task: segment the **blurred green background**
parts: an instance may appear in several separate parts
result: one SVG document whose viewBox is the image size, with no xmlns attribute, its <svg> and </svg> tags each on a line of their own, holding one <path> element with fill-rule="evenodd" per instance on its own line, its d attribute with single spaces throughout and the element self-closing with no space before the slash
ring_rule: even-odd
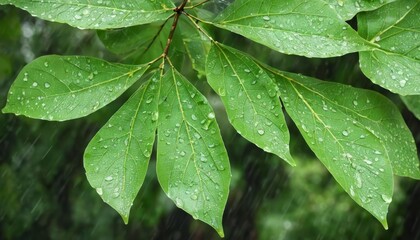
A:
<svg viewBox="0 0 420 240">
<path fill-rule="evenodd" d="M 83 151 L 95 133 L 129 96 L 132 89 L 107 107 L 85 118 L 66 122 L 50 122 L 0 114 L 0 239 L 219 239 L 212 228 L 198 221 L 176 208 L 159 187 L 154 169 L 156 159 L 153 154 L 147 178 L 133 206 L 129 224 L 125 225 L 116 212 L 103 202 L 93 189 L 88 184 L 83 167 Z M 259 149 L 236 134 L 228 122 L 220 101 L 201 78 L 197 78 L 188 59 L 184 59 L 181 64 L 183 72 L 209 99 L 215 109 L 231 161 L 233 178 L 230 195 L 224 215 L 224 226 L 227 239 L 420 239 L 420 182 L 409 179 L 395 178 L 395 193 L 388 218 L 390 228 L 386 232 L 376 220 L 350 199 L 311 152 L 293 124 L 288 120 L 291 133 L 291 150 L 299 165 L 293 168 L 280 159 Z M 107 51 L 98 38 L 95 31 L 79 30 L 63 24 L 51 23 L 34 18 L 25 12 L 9 6 L 0 6 L 0 108 L 5 105 L 7 92 L 21 68 L 36 57 L 49 54 L 94 56 L 117 62 L 122 59 Z M 242 50 L 280 69 L 378 91 L 392 99 L 400 109 L 419 146 L 420 138 L 420 123 L 404 106 L 398 97 L 370 83 L 359 71 L 357 54 L 350 54 L 340 58 L 324 59 L 309 59 L 301 57 L 283 55 L 224 31 L 213 30 L 213 34 L 218 41 Z"/>
</svg>

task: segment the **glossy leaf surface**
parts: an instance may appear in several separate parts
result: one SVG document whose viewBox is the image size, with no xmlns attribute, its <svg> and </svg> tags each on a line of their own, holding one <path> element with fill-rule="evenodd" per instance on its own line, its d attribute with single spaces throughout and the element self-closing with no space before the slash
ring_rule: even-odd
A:
<svg viewBox="0 0 420 240">
<path fill-rule="evenodd" d="M 98 132 L 91 141 L 85 151 L 84 158 L 84 164 L 88 181 L 105 202 L 115 209 L 122 217 L 125 223 L 128 223 L 129 212 L 135 198 L 143 183 L 151 154 L 155 137 L 158 118 L 159 78 L 159 73 L 157 73 L 136 92 L 132 96 L 110 119 Z"/>
<path fill-rule="evenodd" d="M 343 188 L 358 204 L 367 210 L 374 216 L 387 228 L 386 216 L 388 207 L 392 200 L 393 186 L 393 172 L 398 175 L 420 178 L 419 164 L 416 149 L 412 135 L 405 124 L 397 108 L 386 98 L 374 92 L 334 83 L 325 82 L 295 74 L 277 72 L 275 76 L 279 85 L 282 100 L 288 113 L 295 123 L 311 149 Z"/>
<path fill-rule="evenodd" d="M 396 1 L 397 0 L 322 0 L 328 3 L 338 14 L 341 18 L 345 20 L 349 20 L 353 18 L 357 13 L 367 11 L 371 11 L 376 9 L 388 3 Z"/>
<path fill-rule="evenodd" d="M 359 36 L 351 27 L 338 17 L 336 12 L 325 3 L 320 0 L 284 0 L 280 1 L 276 0 L 261 1 L 257 0 L 236 0 L 216 18 L 214 24 L 219 27 L 223 28 L 241 35 L 271 48 L 277 51 L 288 54 L 300 55 L 308 57 L 325 57 L 340 56 L 348 53 L 371 49 L 370 44 Z"/>
<path fill-rule="evenodd" d="M 203 95 L 196 89 L 181 75 L 175 69 L 171 68 L 162 79 L 161 101 L 159 107 L 157 170 L 158 179 L 163 189 L 179 208 L 184 210 L 195 218 L 200 220 L 212 226 L 219 234 L 223 237 L 222 217 L 228 196 L 231 175 L 228 157 L 219 131 L 214 112 Z"/>
<path fill-rule="evenodd" d="M 13 113 L 39 119 L 61 121 L 83 117 L 103 107 L 114 100 L 142 76 L 144 72 L 148 69 L 148 65 L 141 65 L 135 66 L 131 65 L 113 64 L 99 59 L 82 56 L 44 56 L 33 61 L 23 68 L 9 91 L 7 103 L 3 110 L 4 113 Z"/>
<path fill-rule="evenodd" d="M 0 4 L 11 4 L 29 12 L 34 16 L 45 20 L 66 23 L 72 26 L 84 29 L 99 29 L 118 28 L 144 24 L 164 20 L 174 13 L 172 10 L 174 6 L 172 2 L 168 0 L 162 0 L 158 1 L 150 0 L 121 0 L 117 1 L 105 0 L 97 0 L 93 1 L 87 0 L 79 0 L 75 1 L 63 0 L 44 0 L 40 1 L 32 0 L 0 0 Z"/>
<path fill-rule="evenodd" d="M 208 82 L 221 98 L 225 106 L 230 122 L 241 135 L 261 148 L 268 152 L 274 153 L 292 165 L 296 165 L 289 152 L 289 132 L 282 111 L 282 107 L 279 100 L 276 85 L 263 69 L 250 58 L 237 50 L 218 44 L 214 44 L 209 53 L 206 66 Z"/>
<path fill-rule="evenodd" d="M 360 53 L 360 66 L 363 73 L 375 83 L 395 93 L 403 95 L 416 95 L 420 94 L 420 49 L 419 45 L 420 39 L 420 33 L 419 29 L 420 23 L 420 1 L 416 0 L 408 0 L 391 3 L 375 11 L 371 12 L 363 13 L 358 16 L 358 26 L 360 34 L 368 40 L 379 45 L 378 49 L 370 52 L 364 52 Z"/>
</svg>

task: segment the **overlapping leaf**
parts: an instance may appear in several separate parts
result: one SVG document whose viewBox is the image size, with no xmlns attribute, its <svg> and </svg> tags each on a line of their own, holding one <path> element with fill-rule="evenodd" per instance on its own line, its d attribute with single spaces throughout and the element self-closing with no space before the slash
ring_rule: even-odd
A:
<svg viewBox="0 0 420 240">
<path fill-rule="evenodd" d="M 170 0 L 162 0 L 158 1 L 152 0 L 121 0 L 117 1 L 105 0 L 97 0 L 93 1 L 87 0 L 79 0 L 75 1 L 63 0 L 44 0 L 40 1 L 34 0 L 0 0 L 0 4 L 11 4 L 27 11 L 34 16 L 45 20 L 66 23 L 72 26 L 84 29 L 100 29 L 117 28 L 143 24 L 159 21 L 168 18 L 173 12 L 172 10 L 174 6 Z"/>
<path fill-rule="evenodd" d="M 105 125 L 95 136 L 91 141 L 85 151 L 84 162 L 87 177 L 91 185 L 106 203 L 113 207 L 122 217 L 125 223 L 127 223 L 131 206 L 144 180 L 152 150 L 155 137 L 158 118 L 158 101 L 160 88 L 159 71 L 154 76 L 139 89 L 111 118 Z"/>
<path fill-rule="evenodd" d="M 275 77 L 279 85 L 281 96 L 287 111 L 297 126 L 310 147 L 346 192 L 361 206 L 367 210 L 374 216 L 387 228 L 386 217 L 388 206 L 392 200 L 393 186 L 393 172 L 398 175 L 420 179 L 419 164 L 416 149 L 412 135 L 405 124 L 397 108 L 386 98 L 374 92 L 355 88 L 341 84 L 324 82 L 296 74 L 276 72 Z"/>
<path fill-rule="evenodd" d="M 137 80 L 142 76 L 144 72 L 148 69 L 148 65 L 132 66 L 133 65 L 112 64 L 102 60 L 94 58 L 82 56 L 44 56 L 33 61 L 22 69 L 20 73 L 10 89 L 6 105 L 2 112 L 7 113 L 13 113 L 39 119 L 62 121 L 82 117 L 96 111 L 114 100 L 119 96 Z"/>
<path fill-rule="evenodd" d="M 167 24 L 164 22 L 158 22 L 160 23 L 155 23 L 125 28 L 102 31 L 98 31 L 98 36 L 107 48 L 113 52 L 124 57 L 124 61 L 138 63 L 146 63 L 158 57 L 163 53 L 167 40 L 171 26 L 171 24 Z"/>
<path fill-rule="evenodd" d="M 174 201 L 177 206 L 192 215 L 195 219 L 199 219 L 215 228 L 219 235 L 223 236 L 222 219 L 223 211 L 227 200 L 231 175 L 228 157 L 219 130 L 214 113 L 204 96 L 197 90 L 181 75 L 172 67 L 165 75 L 162 81 L 161 102 L 159 106 L 159 113 L 157 167 L 158 180 L 166 194 Z"/>
<path fill-rule="evenodd" d="M 408 0 L 391 3 L 375 11 L 371 12 L 361 13 L 358 17 L 358 27 L 361 35 L 370 41 L 379 45 L 379 48 L 373 51 L 360 53 L 360 65 L 362 72 L 375 83 L 396 93 L 403 95 L 420 95 L 420 19 L 419 15 L 420 9 L 420 1 L 416 0 Z"/>
<path fill-rule="evenodd" d="M 214 44 L 209 53 L 206 66 L 208 82 L 221 98 L 225 106 L 230 121 L 237 131 L 247 139 L 266 151 L 277 155 L 292 165 L 296 165 L 295 164 L 289 152 L 289 133 L 281 108 L 276 85 L 263 69 L 251 59 L 237 50 L 218 44 Z"/>
<path fill-rule="evenodd" d="M 338 14 L 341 18 L 345 20 L 349 20 L 353 18 L 357 13 L 365 11 L 369 11 L 374 10 L 388 3 L 396 1 L 397 0 L 322 0 L 328 3 Z"/>
<path fill-rule="evenodd" d="M 310 57 L 325 57 L 340 56 L 351 52 L 355 52 L 370 49 L 369 43 L 360 37 L 351 27 L 338 17 L 336 12 L 325 3 L 320 0 L 284 0 L 280 1 L 276 0 L 261 1 L 257 0 L 236 0 L 214 20 L 214 24 L 219 27 L 229 30 L 262 44 L 282 53 L 300 55 Z"/>
<path fill-rule="evenodd" d="M 403 96 L 401 97 L 403 101 L 409 110 L 420 120 L 420 95 L 411 95 L 409 96 Z"/>
</svg>

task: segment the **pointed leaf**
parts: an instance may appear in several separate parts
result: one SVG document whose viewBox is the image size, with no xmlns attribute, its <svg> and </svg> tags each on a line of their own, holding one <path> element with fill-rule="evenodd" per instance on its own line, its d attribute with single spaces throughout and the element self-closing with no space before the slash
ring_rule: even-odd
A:
<svg viewBox="0 0 420 240">
<path fill-rule="evenodd" d="M 173 12 L 173 3 L 169 0 L 162 0 L 158 1 L 150 0 L 121 0 L 117 1 L 105 0 L 94 0 L 96 1 L 84 0 L 71 1 L 67 0 L 44 0 L 40 1 L 32 0 L 0 0 L 0 4 L 11 4 L 27 11 L 34 16 L 46 20 L 69 24 L 69 25 L 83 29 L 102 29 L 126 27 L 136 25 L 144 24 L 167 19 Z"/>
<path fill-rule="evenodd" d="M 125 223 L 127 223 L 131 206 L 137 194 L 143 183 L 151 154 L 157 128 L 159 87 L 155 81 L 151 80 L 147 82 L 137 91 L 130 98 L 110 119 L 97 133 L 86 148 L 84 156 L 84 164 L 88 181 L 106 203 L 115 209 L 122 217 Z M 153 79 L 159 79 L 159 72 L 153 76 Z"/>
<path fill-rule="evenodd" d="M 275 77 L 281 90 L 281 98 L 290 116 L 295 123 L 310 147 L 316 155 L 347 193 L 361 206 L 367 210 L 374 216 L 387 228 L 386 216 L 393 192 L 393 173 L 400 175 L 419 178 L 420 174 L 416 149 L 413 139 L 398 110 L 388 99 L 374 92 L 335 83 L 324 82 L 296 74 L 276 72 Z"/>
<path fill-rule="evenodd" d="M 214 113 L 204 96 L 196 89 L 181 75 L 172 67 L 166 74 L 162 81 L 161 102 L 159 106 L 159 113 L 157 171 L 158 179 L 165 193 L 174 201 L 177 206 L 198 219 L 210 225 L 222 236 L 224 235 L 222 225 L 222 217 L 228 194 L 231 175 L 228 157 L 219 130 Z"/>
<path fill-rule="evenodd" d="M 409 110 L 420 120 L 420 95 L 413 95 L 409 96 L 402 96 L 401 98 Z"/>
<path fill-rule="evenodd" d="M 282 107 L 279 100 L 276 85 L 263 69 L 250 58 L 243 54 L 239 51 L 219 44 L 214 44 L 209 53 L 206 66 L 208 82 L 221 98 L 225 106 L 230 121 L 237 131 L 244 137 L 266 151 L 277 155 L 292 165 L 296 165 L 289 152 L 289 132 L 282 111 Z"/>
<path fill-rule="evenodd" d="M 325 57 L 340 56 L 348 53 L 371 49 L 369 43 L 363 39 L 347 24 L 338 17 L 335 11 L 326 4 L 320 0 L 284 0 L 280 1 L 276 0 L 268 0 L 264 1 L 256 0 L 236 0 L 215 19 L 215 25 L 246 37 L 282 53 L 300 55 L 310 57 Z"/>
<path fill-rule="evenodd" d="M 135 66 L 131 65 L 113 64 L 99 59 L 82 56 L 44 56 L 33 61 L 22 69 L 17 78 L 12 85 L 8 95 L 7 103 L 3 110 L 4 113 L 13 113 L 39 119 L 61 121 L 83 117 L 103 107 L 114 100 L 142 76 L 144 72 L 148 69 L 149 65 L 141 65 Z"/>
<path fill-rule="evenodd" d="M 361 35 L 370 41 L 378 44 L 380 48 L 370 52 L 364 52 L 360 53 L 360 66 L 363 73 L 375 83 L 396 93 L 403 95 L 416 95 L 420 94 L 420 49 L 419 45 L 420 33 L 419 29 L 420 23 L 420 19 L 419 15 L 420 9 L 420 1 L 416 0 L 408 0 L 404 1 L 398 1 L 389 4 L 375 11 L 371 12 L 362 13 L 358 15 L 358 28 Z"/>
<path fill-rule="evenodd" d="M 353 18 L 357 13 L 365 11 L 371 11 L 376 9 L 386 4 L 396 1 L 397 0 L 322 0 L 328 3 L 331 8 L 335 9 L 335 10 L 341 18 L 345 20 L 349 20 Z"/>
</svg>

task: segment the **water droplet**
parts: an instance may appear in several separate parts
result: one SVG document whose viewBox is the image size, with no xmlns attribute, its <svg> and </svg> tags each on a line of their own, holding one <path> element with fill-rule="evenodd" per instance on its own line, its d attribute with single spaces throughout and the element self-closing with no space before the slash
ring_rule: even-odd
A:
<svg viewBox="0 0 420 240">
<path fill-rule="evenodd" d="M 263 20 L 268 21 L 270 20 L 270 17 L 269 16 L 265 16 L 264 15 Z"/>
<path fill-rule="evenodd" d="M 400 79 L 399 84 L 401 87 L 405 87 L 407 81 L 405 80 L 401 80 Z"/>
<path fill-rule="evenodd" d="M 212 112 L 211 111 L 208 115 L 209 120 L 210 119 L 214 119 L 215 118 L 215 114 Z"/>
<path fill-rule="evenodd" d="M 143 151 L 144 156 L 149 157 L 150 157 L 151 153 L 150 151 L 146 149 L 146 150 Z"/>
<path fill-rule="evenodd" d="M 32 86 L 35 87 L 39 86 L 38 85 L 38 83 L 37 82 L 33 82 Z"/>
<path fill-rule="evenodd" d="M 50 84 L 46 82 L 45 84 L 44 82 L 44 87 L 47 88 L 49 88 L 51 85 Z"/>
<path fill-rule="evenodd" d="M 49 63 L 48 62 L 44 62 L 44 66 L 47 67 L 49 67 Z"/>
<path fill-rule="evenodd" d="M 183 202 L 180 198 L 176 198 L 175 201 L 176 206 L 180 208 L 184 207 L 183 206 Z"/>
<path fill-rule="evenodd" d="M 153 112 L 152 115 L 152 119 L 151 117 L 152 121 L 157 121 L 159 116 L 159 113 L 157 112 Z"/>
<path fill-rule="evenodd" d="M 382 194 L 381 197 L 385 202 L 389 204 L 390 203 L 392 202 L 392 197 L 388 196 L 384 194 Z"/>
<path fill-rule="evenodd" d="M 355 99 L 353 102 L 354 107 L 355 106 L 359 105 L 358 104 L 358 103 Z"/>
<path fill-rule="evenodd" d="M 348 136 L 349 134 L 350 133 L 346 130 L 342 131 L 342 133 L 343 136 Z"/>
<path fill-rule="evenodd" d="M 357 188 L 361 188 L 362 186 L 362 180 L 361 176 L 359 172 L 356 172 L 355 176 L 356 184 Z"/>
<path fill-rule="evenodd" d="M 224 88 L 219 88 L 218 90 L 218 94 L 221 96 L 225 96 L 226 94 L 226 92 Z"/>
<path fill-rule="evenodd" d="M 194 120 L 194 121 L 198 119 L 196 115 L 194 114 L 191 115 L 192 120 Z"/>
<path fill-rule="evenodd" d="M 194 194 L 189 197 L 193 200 L 197 200 L 198 198 L 199 197 L 195 194 Z"/>
<path fill-rule="evenodd" d="M 349 192 L 350 190 L 350 194 L 353 198 L 355 196 L 355 192 L 354 191 L 353 186 L 350 186 Z"/>
<path fill-rule="evenodd" d="M 112 181 L 113 179 L 113 177 L 111 176 L 109 176 L 105 178 L 105 181 Z"/>
<path fill-rule="evenodd" d="M 362 160 L 367 164 L 369 165 L 373 164 L 371 163 L 373 162 L 367 159 Z"/>
<path fill-rule="evenodd" d="M 258 132 L 259 135 L 264 135 L 265 131 L 263 129 L 259 129 Z"/>
<path fill-rule="evenodd" d="M 101 188 L 96 188 L 96 191 L 101 197 L 103 193 L 103 189 Z"/>
</svg>

